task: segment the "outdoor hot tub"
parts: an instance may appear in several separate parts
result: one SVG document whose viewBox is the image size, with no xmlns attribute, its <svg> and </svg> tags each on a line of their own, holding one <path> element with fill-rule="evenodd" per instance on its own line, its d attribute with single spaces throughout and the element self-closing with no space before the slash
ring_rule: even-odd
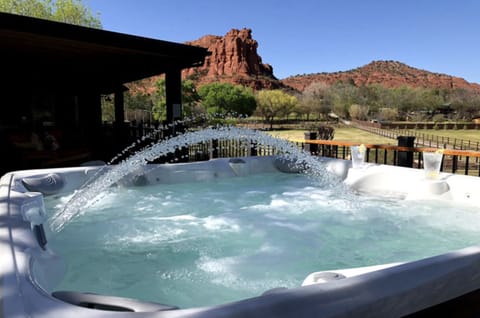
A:
<svg viewBox="0 0 480 318">
<path fill-rule="evenodd" d="M 52 198 L 72 193 L 102 169 L 110 169 L 97 166 L 83 166 L 72 168 L 32 170 L 11 172 L 3 176 L 0 183 L 0 317 L 270 317 L 399 317 L 406 316 L 451 300 L 478 290 L 480 286 L 480 247 L 472 244 L 434 256 L 406 261 L 400 259 L 394 262 L 323 269 L 303 274 L 304 278 L 297 286 L 271 286 L 253 296 L 213 305 L 186 307 L 150 297 L 123 297 L 95 292 L 94 285 L 90 290 L 58 289 L 69 268 L 63 255 L 52 247 L 54 239 L 48 227 L 51 214 L 44 203 Z M 422 170 L 372 164 L 366 164 L 358 169 L 352 169 L 350 161 L 320 158 L 329 174 L 355 196 L 385 197 L 402 202 L 415 202 L 418 206 L 431 203 L 469 209 L 480 206 L 480 178 L 442 173 L 436 180 L 426 180 Z M 187 184 L 232 178 L 245 178 L 251 175 L 274 174 L 292 174 L 292 169 L 276 156 L 216 159 L 198 163 L 149 165 L 116 185 L 123 187 L 142 187 L 154 184 Z M 228 226 L 228 223 L 216 224 L 212 226 Z M 100 278 L 109 273 L 97 273 Z M 430 217 L 435 219 L 435 210 Z M 411 244 L 417 244 L 414 237 Z"/>
</svg>

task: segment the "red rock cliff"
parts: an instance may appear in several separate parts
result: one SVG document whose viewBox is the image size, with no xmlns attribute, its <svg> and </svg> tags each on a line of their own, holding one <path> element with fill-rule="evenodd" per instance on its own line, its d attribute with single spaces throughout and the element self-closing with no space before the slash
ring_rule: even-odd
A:
<svg viewBox="0 0 480 318">
<path fill-rule="evenodd" d="M 249 86 L 255 89 L 272 88 L 276 88 L 281 87 L 281 83 L 274 77 L 272 65 L 262 63 L 262 59 L 257 52 L 258 42 L 252 38 L 252 30 L 244 28 L 243 30 L 232 29 L 224 36 L 207 35 L 197 40 L 185 43 L 187 44 L 207 48 L 212 54 L 207 57 L 203 66 L 186 70 L 183 73 L 184 78 L 193 78 L 199 85 L 217 81 L 227 82 Z"/>
</svg>

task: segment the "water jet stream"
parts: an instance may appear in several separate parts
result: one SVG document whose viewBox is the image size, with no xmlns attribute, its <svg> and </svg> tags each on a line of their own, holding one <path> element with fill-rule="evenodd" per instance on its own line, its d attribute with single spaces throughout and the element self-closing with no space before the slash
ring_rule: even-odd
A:
<svg viewBox="0 0 480 318">
<path fill-rule="evenodd" d="M 57 232 L 61 231 L 73 218 L 81 214 L 84 209 L 101 199 L 101 194 L 108 188 L 129 174 L 146 165 L 159 157 L 175 151 L 177 149 L 199 143 L 208 142 L 214 139 L 245 140 L 255 143 L 260 146 L 272 146 L 276 155 L 282 155 L 285 159 L 297 166 L 301 167 L 311 175 L 316 176 L 322 176 L 327 173 L 324 165 L 316 159 L 289 141 L 254 130 L 229 126 L 229 127 L 208 128 L 203 130 L 190 132 L 185 133 L 157 143 L 138 152 L 117 165 L 111 165 L 112 168 L 103 174 L 97 176 L 97 178 L 88 182 L 79 189 L 66 204 L 64 208 L 53 215 L 50 222 L 50 227 L 52 231 Z"/>
</svg>

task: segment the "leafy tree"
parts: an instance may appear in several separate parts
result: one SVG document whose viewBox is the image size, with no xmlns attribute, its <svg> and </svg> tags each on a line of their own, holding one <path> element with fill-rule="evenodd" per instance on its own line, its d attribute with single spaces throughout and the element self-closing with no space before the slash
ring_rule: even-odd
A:
<svg viewBox="0 0 480 318">
<path fill-rule="evenodd" d="M 159 78 L 155 83 L 155 97 L 156 101 L 153 106 L 152 108 L 153 116 L 155 120 L 166 120 L 166 93 L 165 78 Z"/>
<path fill-rule="evenodd" d="M 330 86 L 325 83 L 319 82 L 315 82 L 306 87 L 302 94 L 300 102 L 301 108 L 307 116 L 307 120 L 309 120 L 309 115 L 312 113 L 317 113 L 320 118 L 325 117 L 331 112 L 332 108 L 332 96 Z"/>
<path fill-rule="evenodd" d="M 131 113 L 135 113 L 135 119 L 137 116 L 144 119 L 146 116 L 147 120 L 156 119 L 153 115 L 153 99 L 151 95 L 146 93 L 136 93 L 126 92 L 124 95 L 124 101 L 125 109 Z"/>
<path fill-rule="evenodd" d="M 201 113 L 200 106 L 199 108 L 200 97 L 196 89 L 195 84 L 192 80 L 183 80 L 181 85 L 182 97 L 182 103 L 185 115 L 187 116 L 191 116 L 196 114 Z"/>
<path fill-rule="evenodd" d="M 15 14 L 39 18 L 61 22 L 89 27 L 96 28 L 102 28 L 98 12 L 95 16 L 89 8 L 85 6 L 81 0 L 0 0 L 0 11 Z"/>
<path fill-rule="evenodd" d="M 249 88 L 238 85 L 234 85 L 227 83 L 222 83 L 214 82 L 216 83 L 207 84 L 199 88 L 198 93 L 200 97 L 202 105 L 207 112 L 214 115 L 223 116 L 229 114 L 235 114 L 248 116 L 252 115 L 257 105 L 253 91 Z"/>
<path fill-rule="evenodd" d="M 390 108 L 384 107 L 385 108 L 380 108 L 378 112 L 378 117 L 380 120 L 389 121 L 393 121 L 397 119 L 398 117 L 398 110 L 394 108 Z"/>
<path fill-rule="evenodd" d="M 469 90 L 456 88 L 458 89 L 453 90 L 447 100 L 448 102 L 455 111 L 456 119 L 470 120 L 474 117 L 480 115 L 480 94 Z"/>
<path fill-rule="evenodd" d="M 54 20 L 61 22 L 72 24 L 85 26 L 95 28 L 102 28 L 99 16 L 92 14 L 91 10 L 84 5 L 81 0 L 56 0 L 55 3 L 56 10 L 54 12 Z"/>
<path fill-rule="evenodd" d="M 280 90 L 263 90 L 258 92 L 256 96 L 257 102 L 257 108 L 256 112 L 265 119 L 265 121 L 270 123 L 270 129 L 274 128 L 273 127 L 273 121 L 275 117 L 279 117 L 288 115 L 293 109 L 297 105 L 298 101 L 296 97 L 288 94 Z"/>
<path fill-rule="evenodd" d="M 19 1 L 11 0 L 0 0 L 0 11 L 15 14 L 29 16 L 33 17 L 44 18 L 48 17 L 52 15 L 52 5 L 51 1 L 25 0 L 17 0 Z"/>
<path fill-rule="evenodd" d="M 338 82 L 331 86 L 332 96 L 332 109 L 338 116 L 346 118 L 349 116 L 349 109 L 352 104 L 364 104 L 364 100 L 360 94 L 358 87 L 349 83 Z"/>
<path fill-rule="evenodd" d="M 367 120 L 368 118 L 368 114 L 369 110 L 368 106 L 356 104 L 352 104 L 349 108 L 349 112 L 350 118 L 360 120 Z"/>
<path fill-rule="evenodd" d="M 387 107 L 392 107 L 396 108 L 400 111 L 407 113 L 413 111 L 420 110 L 418 106 L 418 102 L 419 90 L 417 90 L 408 86 L 400 86 L 402 87 L 393 88 L 389 90 L 390 93 L 386 102 Z"/>
<path fill-rule="evenodd" d="M 393 106 L 389 102 L 390 93 L 390 89 L 380 84 L 372 84 L 360 88 L 363 95 L 367 103 L 370 108 L 370 113 L 377 113 L 380 109 Z"/>
<path fill-rule="evenodd" d="M 315 106 L 312 102 L 311 100 L 304 99 L 302 94 L 298 104 L 292 112 L 296 113 L 297 118 L 300 118 L 305 116 L 307 121 L 311 120 L 310 119 L 310 116 L 315 112 L 314 107 Z"/>
<path fill-rule="evenodd" d="M 434 89 L 418 89 L 417 92 L 417 102 L 416 100 L 417 109 L 423 110 L 433 114 L 433 113 L 438 107 L 442 106 L 445 102 L 442 95 L 439 94 L 438 90 Z"/>
</svg>

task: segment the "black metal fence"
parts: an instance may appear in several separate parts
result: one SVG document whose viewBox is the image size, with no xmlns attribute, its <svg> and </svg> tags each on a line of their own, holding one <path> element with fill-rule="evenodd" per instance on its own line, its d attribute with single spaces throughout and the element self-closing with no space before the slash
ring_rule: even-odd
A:
<svg viewBox="0 0 480 318">
<path fill-rule="evenodd" d="M 155 163 L 176 162 L 189 162 L 207 160 L 214 158 L 276 155 L 277 151 L 273 146 L 258 145 L 253 142 L 245 140 L 223 140 L 219 139 L 182 148 L 169 155 L 156 159 Z M 423 159 L 422 152 L 427 151 L 434 151 L 442 147 L 443 141 L 442 139 L 428 147 L 407 147 L 388 145 L 366 144 L 366 161 L 372 163 L 412 167 L 413 168 L 423 168 Z M 480 151 L 472 151 L 453 149 L 443 149 L 444 153 L 441 170 L 447 172 L 469 175 L 480 176 Z M 350 158 L 350 147 L 356 143 L 328 140 L 319 140 L 315 139 L 294 143 L 300 148 L 314 155 L 349 160 Z M 132 139 L 138 138 L 146 133 L 150 133 L 149 137 L 130 150 L 133 152 L 152 142 L 159 142 L 163 137 L 164 131 L 141 127 L 142 131 L 137 128 L 130 131 Z M 132 153 L 126 152 L 125 157 Z M 397 133 L 396 138 L 402 138 Z"/>
<path fill-rule="evenodd" d="M 389 145 L 384 145 L 366 144 L 366 162 L 390 165 L 405 166 L 415 168 L 423 168 L 423 152 L 432 151 L 436 151 L 441 148 L 419 147 L 405 147 Z M 480 176 L 480 152 L 450 149 L 442 149 L 443 157 L 441 171 L 467 175 Z M 350 159 L 350 148 L 354 143 L 330 141 L 318 140 L 305 141 L 303 147 L 310 150 L 313 155 L 344 159 Z"/>
<path fill-rule="evenodd" d="M 278 154 L 276 150 L 273 146 L 260 146 L 252 142 L 231 140 L 212 140 L 212 142 L 193 145 L 183 150 L 183 157 L 178 157 L 170 158 L 171 161 L 195 161 L 226 157 L 261 156 Z M 435 151 L 439 148 L 415 147 L 403 147 L 399 146 L 366 144 L 366 161 L 372 163 L 401 166 L 405 166 L 419 169 L 423 168 L 423 152 L 428 151 Z M 480 152 L 456 150 L 452 149 L 443 149 L 443 159 L 440 171 L 476 176 L 480 176 Z M 321 140 L 311 140 L 309 141 L 294 143 L 300 148 L 316 156 L 328 157 L 349 160 L 351 155 L 350 148 L 354 143 L 341 142 Z"/>
<path fill-rule="evenodd" d="M 462 150 L 469 150 L 480 151 L 480 140 L 471 140 L 438 135 L 434 135 L 423 132 L 420 130 L 404 129 L 394 128 L 386 129 L 369 125 L 364 122 L 353 121 L 352 123 L 355 127 L 386 138 L 395 139 L 399 136 L 411 136 L 415 137 L 415 146 L 434 147 L 441 147 Z"/>
</svg>

